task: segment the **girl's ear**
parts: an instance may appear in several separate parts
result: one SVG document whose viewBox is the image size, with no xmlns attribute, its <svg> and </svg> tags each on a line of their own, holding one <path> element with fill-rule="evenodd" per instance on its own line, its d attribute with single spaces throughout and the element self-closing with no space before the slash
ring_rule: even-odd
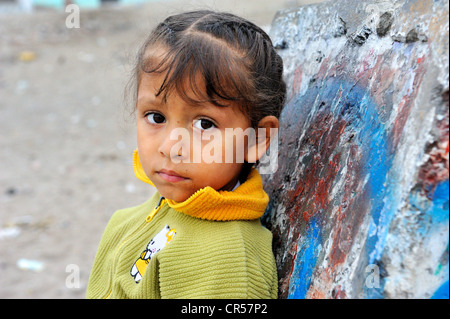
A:
<svg viewBox="0 0 450 319">
<path fill-rule="evenodd" d="M 266 152 L 270 145 L 270 144 L 277 134 L 276 134 L 279 127 L 278 119 L 274 116 L 266 116 L 260 120 L 258 124 L 258 128 L 256 132 L 256 140 L 248 141 L 248 146 L 246 149 L 244 157 L 246 162 L 253 163 L 261 159 L 261 158 Z"/>
</svg>

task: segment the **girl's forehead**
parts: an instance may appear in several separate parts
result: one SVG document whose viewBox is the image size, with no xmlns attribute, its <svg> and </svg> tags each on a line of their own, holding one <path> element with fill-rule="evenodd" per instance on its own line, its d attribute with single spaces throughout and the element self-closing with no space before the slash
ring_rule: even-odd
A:
<svg viewBox="0 0 450 319">
<path fill-rule="evenodd" d="M 196 101 L 202 101 L 206 95 L 205 81 L 199 76 L 195 77 L 195 82 L 193 82 L 194 79 L 186 77 L 179 79 L 181 85 L 168 87 L 162 93 L 161 88 L 166 84 L 167 78 L 167 71 L 159 73 L 156 72 L 152 73 L 141 72 L 138 90 L 138 98 L 145 96 L 146 99 L 151 99 L 159 103 L 165 103 L 170 98 L 187 96 L 189 102 Z M 189 103 L 194 105 L 198 103 Z M 203 102 L 198 104 L 204 104 Z"/>
<path fill-rule="evenodd" d="M 183 94 L 180 94 L 180 88 L 174 87 L 165 94 L 158 94 L 161 86 L 164 80 L 165 75 L 155 73 L 147 74 L 142 74 L 138 90 L 138 104 L 143 103 L 149 103 L 163 107 L 169 106 L 173 103 L 181 104 L 186 107 L 195 108 L 205 108 L 223 110 L 221 109 L 233 108 L 237 107 L 236 103 L 226 100 L 222 101 L 223 106 L 219 106 L 215 105 L 205 98 L 206 94 L 202 95 L 198 94 L 198 87 L 194 91 L 191 87 L 191 83 L 187 80 L 183 86 Z M 187 99 L 184 97 L 186 96 L 190 97 Z"/>
<path fill-rule="evenodd" d="M 138 100 L 143 99 L 161 104 L 166 104 L 169 100 L 178 99 L 184 100 L 187 105 L 194 107 L 203 107 L 207 106 L 220 108 L 227 107 L 239 107 L 238 103 L 228 100 L 220 99 L 220 106 L 214 104 L 208 96 L 206 86 L 206 82 L 203 76 L 198 72 L 196 76 L 192 77 L 185 76 L 177 80 L 181 84 L 168 87 L 165 87 L 163 92 L 161 89 L 166 84 L 168 71 L 148 73 L 141 71 L 138 88 Z"/>
</svg>

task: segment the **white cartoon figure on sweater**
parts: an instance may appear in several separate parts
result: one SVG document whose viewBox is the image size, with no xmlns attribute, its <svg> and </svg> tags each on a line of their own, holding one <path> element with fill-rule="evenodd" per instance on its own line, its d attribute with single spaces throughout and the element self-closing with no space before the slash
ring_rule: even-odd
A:
<svg viewBox="0 0 450 319">
<path fill-rule="evenodd" d="M 166 225 L 148 244 L 146 249 L 142 252 L 140 256 L 133 265 L 131 269 L 130 273 L 133 277 L 136 283 L 139 283 L 144 275 L 148 265 L 150 261 L 154 254 L 155 254 L 165 247 L 168 243 L 172 241 L 176 233 L 176 229 L 171 229 L 169 225 Z"/>
</svg>

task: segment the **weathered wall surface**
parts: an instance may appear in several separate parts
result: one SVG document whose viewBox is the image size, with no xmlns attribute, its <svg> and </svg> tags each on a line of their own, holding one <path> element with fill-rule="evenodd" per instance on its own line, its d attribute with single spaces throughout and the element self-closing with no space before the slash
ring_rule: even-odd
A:
<svg viewBox="0 0 450 319">
<path fill-rule="evenodd" d="M 278 171 L 264 176 L 266 189 L 271 199 L 264 219 L 274 234 L 274 245 L 279 273 L 281 298 L 417 298 L 448 297 L 449 262 L 448 257 L 449 229 L 449 95 L 448 70 L 449 1 L 443 0 L 363 1 L 340 0 L 279 12 L 273 23 L 271 35 L 285 62 L 289 99 L 281 118 Z"/>
</svg>

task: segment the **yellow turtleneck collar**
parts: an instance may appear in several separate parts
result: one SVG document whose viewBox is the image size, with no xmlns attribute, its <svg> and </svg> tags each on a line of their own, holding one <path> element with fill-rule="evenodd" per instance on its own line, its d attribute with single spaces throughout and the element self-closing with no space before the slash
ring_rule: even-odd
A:
<svg viewBox="0 0 450 319">
<path fill-rule="evenodd" d="M 252 168 L 246 181 L 240 185 L 233 191 L 217 191 L 209 186 L 200 189 L 183 202 L 176 202 L 167 198 L 167 202 L 170 207 L 178 211 L 196 218 L 219 221 L 242 220 L 253 220 L 261 217 L 266 209 L 269 199 L 263 188 L 261 177 L 256 169 Z M 137 178 L 153 186 L 155 186 L 146 175 L 139 160 L 138 150 L 135 150 L 133 157 L 133 167 Z"/>
</svg>

